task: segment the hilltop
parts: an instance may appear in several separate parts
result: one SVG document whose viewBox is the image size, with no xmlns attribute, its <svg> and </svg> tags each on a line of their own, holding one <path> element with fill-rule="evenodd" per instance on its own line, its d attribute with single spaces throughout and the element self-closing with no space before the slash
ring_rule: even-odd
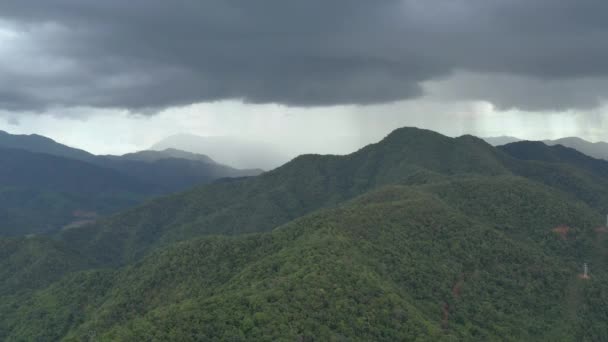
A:
<svg viewBox="0 0 608 342">
<path fill-rule="evenodd" d="M 207 156 L 171 149 L 163 151 L 142 151 L 122 156 L 97 156 L 84 151 L 60 144 L 48 138 L 36 135 L 13 135 L 0 131 L 0 236 L 6 236 L 53 232 L 63 228 L 76 227 L 90 223 L 98 218 L 133 206 L 159 195 L 171 193 L 229 177 L 244 177 L 260 174 L 263 170 L 241 170 L 217 163 Z"/>
<path fill-rule="evenodd" d="M 591 157 L 599 159 L 608 160 L 608 143 L 604 142 L 590 142 L 578 137 L 567 137 L 553 140 L 548 139 L 540 141 L 543 143 L 550 146 L 555 146 L 562 145 L 560 146 L 571 148 L 576 150 Z M 509 136 L 502 136 L 498 137 L 491 137 L 483 138 L 485 141 L 494 146 L 501 146 L 513 143 L 525 141 L 525 140 Z"/>
<path fill-rule="evenodd" d="M 608 179 L 603 166 L 574 150 L 522 143 L 498 149 L 473 136 L 449 138 L 430 131 L 408 128 L 396 130 L 384 139 L 347 156 L 304 155 L 261 176 L 221 181 L 159 199 L 92 225 L 61 232 L 51 246 L 70 252 L 61 254 L 64 266 L 59 278 L 46 276 L 39 286 L 21 290 L 6 281 L 0 287 L 12 294 L 0 298 L 0 337 L 6 340 L 186 340 L 473 340 L 551 340 L 596 339 L 608 333 L 603 323 L 608 317 L 603 305 L 592 305 L 608 293 L 604 268 L 607 246 L 603 234 L 604 210 L 608 205 Z M 29 260 L 20 256 L 4 267 L 5 279 L 19 279 Z M 584 261 L 591 265 L 592 279 L 583 280 L 577 278 Z M 87 264 L 69 264 L 75 254 Z M 15 255 L 28 255 L 21 247 Z M 12 244 L 27 244 L 23 238 Z"/>
</svg>

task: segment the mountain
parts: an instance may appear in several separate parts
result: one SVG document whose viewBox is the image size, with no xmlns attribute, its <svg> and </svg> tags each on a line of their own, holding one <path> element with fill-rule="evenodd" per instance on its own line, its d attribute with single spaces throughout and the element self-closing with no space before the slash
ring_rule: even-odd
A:
<svg viewBox="0 0 608 342">
<path fill-rule="evenodd" d="M 221 178 L 230 177 L 242 177 L 256 175 L 263 171 L 259 169 L 240 170 L 224 165 L 218 164 L 207 156 L 173 149 L 168 149 L 161 151 L 143 151 L 117 156 L 108 155 L 104 156 L 97 156 L 84 151 L 60 144 L 48 138 L 36 135 L 14 135 L 0 131 L 0 147 L 6 147 L 41 153 L 83 161 L 105 168 L 113 169 L 138 180 L 162 188 L 167 193 L 185 189 L 194 185 L 208 183 Z"/>
<path fill-rule="evenodd" d="M 81 161 L 39 153 L 34 153 L 23 150 L 0 148 L 0 235 L 21 235 L 51 231 L 71 223 L 84 223 L 94 220 L 97 216 L 112 213 L 139 203 L 144 199 L 162 193 L 162 188 L 137 180 L 118 172 Z"/>
<path fill-rule="evenodd" d="M 300 340 L 394 341 L 403 340 L 440 341 L 476 340 L 480 341 L 599 340 L 608 335 L 606 301 L 608 297 L 607 245 L 604 210 L 608 205 L 608 181 L 602 165 L 574 150 L 537 144 L 517 143 L 497 150 L 477 137 L 465 136 L 452 139 L 430 131 L 408 128 L 395 131 L 383 140 L 347 156 L 301 156 L 283 166 L 256 177 L 225 180 L 161 198 L 94 224 L 61 232 L 54 240 L 11 239 L 10 261 L 0 265 L 0 336 L 1 340 L 127 341 L 150 340 L 170 341 L 231 340 L 237 341 Z M 41 273 L 39 282 L 29 282 L 23 272 L 36 267 L 42 250 L 48 250 L 62 267 L 51 274 Z M 589 263 L 591 278 L 581 278 L 582 263 Z M 35 243 L 35 250 L 28 251 L 28 243 Z M 83 264 L 68 261 L 85 260 Z"/>
<path fill-rule="evenodd" d="M 217 164 L 216 162 L 206 155 L 193 153 L 170 148 L 160 151 L 148 150 L 131 153 L 118 156 L 106 155 L 107 158 L 117 160 L 123 159 L 127 160 L 149 162 L 154 162 L 165 159 L 181 159 L 204 162 L 208 164 Z"/>
<path fill-rule="evenodd" d="M 0 130 L 0 148 L 9 148 L 26 150 L 32 152 L 43 153 L 66 158 L 90 162 L 95 159 L 94 155 L 82 150 L 66 146 L 56 142 L 49 138 L 35 134 L 29 135 L 14 135 Z"/>
<path fill-rule="evenodd" d="M 510 143 L 522 141 L 522 139 L 510 136 L 501 136 L 497 137 L 486 137 L 482 139 L 493 146 L 498 146 L 505 145 Z"/>
<path fill-rule="evenodd" d="M 568 137 L 554 140 L 542 140 L 543 143 L 551 146 L 560 145 L 574 149 L 593 158 L 608 160 L 608 143 L 604 142 L 599 142 L 593 143 L 577 137 Z M 500 137 L 493 137 L 483 138 L 485 141 L 494 146 L 500 146 L 523 141 L 522 139 L 508 136 L 502 136 Z"/>
<path fill-rule="evenodd" d="M 101 166 L 115 170 L 140 180 L 163 187 L 166 193 L 178 191 L 187 189 L 195 185 L 206 184 L 223 178 L 256 176 L 264 171 L 257 169 L 251 169 L 241 170 L 217 163 L 207 156 L 176 150 L 171 149 L 162 151 L 145 151 L 119 156 L 111 156 L 99 157 L 93 162 Z"/>
<path fill-rule="evenodd" d="M 589 156 L 600 159 L 608 160 L 608 143 L 604 142 L 599 142 L 593 143 L 582 139 L 577 137 L 568 137 L 555 140 L 548 140 L 542 141 L 548 145 L 561 145 L 575 149 Z"/>
<path fill-rule="evenodd" d="M 288 161 L 290 158 L 282 153 L 279 149 L 272 145 L 267 143 L 256 141 L 252 141 L 234 137 L 224 137 L 220 136 L 212 137 L 206 137 L 188 134 L 178 134 L 166 138 L 153 145 L 150 150 L 164 150 L 170 148 L 202 154 L 208 155 L 219 163 L 224 164 L 243 169 L 259 169 L 270 170 Z"/>
<path fill-rule="evenodd" d="M 81 150 L 62 145 L 50 139 L 36 135 L 13 135 L 0 131 L 0 210 L 0 236 L 50 232 L 65 227 L 76 227 L 87 224 L 103 216 L 135 205 L 154 196 L 186 189 L 194 185 L 209 183 L 227 177 L 244 177 L 260 174 L 262 170 L 240 170 L 216 163 L 207 156 L 177 150 L 153 151 L 143 151 L 122 156 L 96 156 Z"/>
<path fill-rule="evenodd" d="M 277 169 L 252 178 L 220 182 L 154 201 L 145 206 L 84 229 L 67 231 L 64 237 L 89 252 L 97 251 L 109 263 L 130 261 L 144 254 L 156 244 L 180 240 L 204 234 L 230 234 L 266 231 L 317 209 L 331 207 L 379 186 L 390 184 L 413 184 L 444 180 L 446 176 L 456 174 L 465 175 L 470 174 L 497 175 L 509 173 L 495 156 L 498 152 L 481 140 L 469 136 L 453 139 L 428 131 L 411 129 L 394 132 L 381 142 L 367 147 L 348 156 L 334 156 L 304 155 Z"/>
</svg>

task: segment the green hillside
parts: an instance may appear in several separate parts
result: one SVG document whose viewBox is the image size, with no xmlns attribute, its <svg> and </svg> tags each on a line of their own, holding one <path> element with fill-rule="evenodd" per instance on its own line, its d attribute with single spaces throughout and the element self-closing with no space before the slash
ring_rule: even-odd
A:
<svg viewBox="0 0 608 342">
<path fill-rule="evenodd" d="M 429 131 L 408 128 L 395 131 L 384 140 L 345 157 L 304 155 L 277 169 L 254 178 L 226 180 L 153 201 L 93 225 L 67 230 L 58 235 L 56 241 L 36 239 L 39 248 L 13 247 L 9 261 L 1 264 L 0 297 L 0 339 L 8 341 L 38 340 L 95 341 L 391 341 L 406 340 L 435 341 L 546 341 L 599 340 L 608 335 L 608 274 L 606 270 L 608 229 L 603 228 L 608 178 L 577 161 L 580 156 L 563 157 L 559 149 L 551 159 L 542 158 L 543 150 L 523 154 L 495 148 L 471 136 L 451 139 Z M 47 260 L 57 260 L 58 270 L 40 273 L 40 280 L 32 283 L 27 277 Z M 590 264 L 591 279 L 579 279 L 583 263 Z M 30 240 L 19 239 L 2 242 L 25 247 Z"/>
<path fill-rule="evenodd" d="M 390 184 L 421 184 L 443 180 L 448 176 L 487 175 L 510 174 L 497 157 L 501 153 L 477 138 L 467 137 L 452 139 L 430 131 L 411 128 L 404 128 L 394 132 L 381 142 L 367 147 L 348 156 L 334 156 L 304 155 L 279 168 L 258 177 L 224 181 L 160 199 L 85 229 L 67 231 L 62 235 L 63 239 L 88 251 L 96 251 L 103 262 L 118 263 L 137 259 L 152 247 L 207 234 L 235 234 L 268 231 L 279 225 L 320 208 L 332 207 L 379 186 Z"/>
<path fill-rule="evenodd" d="M 140 203 L 145 199 L 161 193 L 160 189 L 155 185 L 143 182 L 112 170 L 99 167 L 85 162 L 39 153 L 34 153 L 18 149 L 0 149 L 0 236 L 22 236 L 28 234 L 55 231 L 73 222 L 95 219 L 99 215 L 105 215 Z"/>
<path fill-rule="evenodd" d="M 387 340 L 419 339 L 424 340 L 537 340 L 544 337 L 559 336 L 567 340 L 586 334 L 580 321 L 568 321 L 573 309 L 577 316 L 592 315 L 591 324 L 599 325 L 608 316 L 585 305 L 591 287 L 576 278 L 580 259 L 579 250 L 592 247 L 598 217 L 582 203 L 570 205 L 542 186 L 525 189 L 527 181 L 518 179 L 483 180 L 487 185 L 514 189 L 511 198 L 503 201 L 499 195 L 479 217 L 464 202 L 476 192 L 454 192 L 455 188 L 471 185 L 472 180 L 428 187 L 391 186 L 362 196 L 337 209 L 322 210 L 266 233 L 232 237 L 211 237 L 192 239 L 156 251 L 139 262 L 111 272 L 77 274 L 32 295 L 32 304 L 14 312 L 8 337 L 27 336 L 34 338 L 65 336 L 67 340 L 80 341 L 92 336 L 101 341 L 166 340 L 194 341 L 199 340 Z M 518 196 L 529 197 L 528 212 L 535 220 L 520 229 L 537 233 L 529 238 L 511 230 L 525 219 L 510 219 L 517 211 Z M 565 240 L 551 230 L 555 222 L 566 222 L 581 218 L 576 229 L 577 238 Z M 70 322 L 62 322 L 54 332 L 48 320 L 65 314 L 66 309 L 82 315 Z M 489 225 L 489 210 L 499 213 L 513 211 L 505 220 L 495 216 Z M 564 300 L 573 290 L 582 291 L 573 304 Z M 91 291 L 90 277 L 101 277 L 100 284 Z M 33 325 L 26 317 L 37 317 L 42 320 Z M 594 275 L 598 280 L 606 275 L 598 270 Z M 541 200 L 552 198 L 551 204 L 542 204 Z M 11 335 L 14 330 L 28 335 Z M 436 193 L 446 194 L 443 200 Z"/>
<path fill-rule="evenodd" d="M 242 177 L 260 174 L 262 170 L 239 170 L 213 162 L 209 157 L 175 150 L 157 151 L 144 151 L 123 156 L 97 156 L 57 143 L 50 139 L 35 135 L 13 135 L 0 131 L 0 236 L 22 236 L 30 234 L 53 233 L 65 227 L 77 227 L 103 216 L 129 208 L 158 195 L 171 193 L 189 188 L 194 185 L 205 184 L 227 177 Z"/>
</svg>

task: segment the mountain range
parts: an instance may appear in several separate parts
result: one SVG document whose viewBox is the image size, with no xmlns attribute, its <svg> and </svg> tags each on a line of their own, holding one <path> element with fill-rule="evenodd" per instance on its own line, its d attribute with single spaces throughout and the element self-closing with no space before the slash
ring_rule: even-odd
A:
<svg viewBox="0 0 608 342">
<path fill-rule="evenodd" d="M 578 150 L 580 152 L 592 157 L 600 159 L 608 160 L 608 143 L 604 142 L 595 142 L 595 143 L 587 141 L 578 137 L 566 137 L 561 139 L 551 140 L 543 140 L 542 142 L 551 146 L 560 145 Z M 484 140 L 494 146 L 499 146 L 521 141 L 523 139 L 507 136 L 502 136 L 500 137 L 494 137 L 484 138 Z"/>
<path fill-rule="evenodd" d="M 213 156 L 213 159 L 221 163 L 244 169 L 262 169 L 269 170 L 281 165 L 290 160 L 290 157 L 284 153 L 277 147 L 271 144 L 259 141 L 249 140 L 240 138 L 223 136 L 209 136 L 205 137 L 191 134 L 176 134 L 163 139 L 152 146 L 149 150 L 158 150 L 175 149 Z"/>
<path fill-rule="evenodd" d="M 171 149 L 160 151 L 143 151 L 122 156 L 99 156 L 60 144 L 48 138 L 36 135 L 12 135 L 0 130 L 0 235 L 19 235 L 53 231 L 66 226 L 85 224 L 101 216 L 133 206 L 155 196 L 183 190 L 195 185 L 209 183 L 225 177 L 242 177 L 260 174 L 262 170 L 240 170 L 217 163 L 207 156 Z"/>
<path fill-rule="evenodd" d="M 0 339 L 8 341 L 39 340 L 94 341 L 270 341 L 388 341 L 409 340 L 432 341 L 539 341 L 601 340 L 608 335 L 608 314 L 607 231 L 604 221 L 608 200 L 608 162 L 589 157 L 573 149 L 534 142 L 518 142 L 496 148 L 476 137 L 449 138 L 430 131 L 402 127 L 378 142 L 347 156 L 303 155 L 276 169 L 254 177 L 226 179 L 155 199 L 94 223 L 57 232 L 54 236 L 0 238 Z M 590 267 L 590 277 L 581 277 L 584 262 Z"/>
</svg>

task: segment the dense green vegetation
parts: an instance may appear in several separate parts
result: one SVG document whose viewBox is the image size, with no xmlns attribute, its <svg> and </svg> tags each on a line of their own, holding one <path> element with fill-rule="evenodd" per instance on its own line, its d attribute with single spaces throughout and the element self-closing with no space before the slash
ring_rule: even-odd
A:
<svg viewBox="0 0 608 342">
<path fill-rule="evenodd" d="M 8 341 L 36 340 L 95 341 L 268 341 L 385 341 L 408 340 L 433 341 L 539 341 L 599 340 L 608 335 L 608 274 L 605 270 L 608 234 L 602 228 L 607 188 L 601 165 L 591 168 L 578 156 L 555 148 L 546 151 L 556 155 L 548 159 L 542 151 L 518 153 L 492 147 L 473 137 L 449 138 L 424 130 L 400 129 L 379 143 L 347 156 L 302 156 L 278 169 L 254 178 L 221 181 L 154 201 L 98 223 L 64 231 L 55 240 L 19 238 L 1 241 L 6 246 L 0 269 L 0 339 Z M 590 264 L 592 279 L 578 279 L 584 261 Z M 58 266 L 49 269 L 47 261 Z"/>
<path fill-rule="evenodd" d="M 171 149 L 166 149 L 162 151 L 142 151 L 121 156 L 97 156 L 82 150 L 60 144 L 51 139 L 37 135 L 12 135 L 0 130 L 0 148 L 26 151 L 65 158 L 75 161 L 81 161 L 107 169 L 119 171 L 123 176 L 127 176 L 140 183 L 145 183 L 159 188 L 165 193 L 186 189 L 194 185 L 209 183 L 217 179 L 228 177 L 239 177 L 257 175 L 263 171 L 257 169 L 249 170 L 241 170 L 216 163 L 208 156 Z"/>
<path fill-rule="evenodd" d="M 183 190 L 196 184 L 206 184 L 225 177 L 240 177 L 260 174 L 261 170 L 239 170 L 213 162 L 209 157 L 175 150 L 138 152 L 123 156 L 97 156 L 59 144 L 47 138 L 35 135 L 27 136 L 13 135 L 0 131 L 0 236 L 14 236 L 55 231 L 67 226 L 79 226 L 98 217 L 131 207 L 157 195 Z"/>
<path fill-rule="evenodd" d="M 161 189 L 151 184 L 142 182 L 112 170 L 101 168 L 85 162 L 44 154 L 15 149 L 0 149 L 0 236 L 39 233 L 55 230 L 74 221 L 83 220 L 85 216 L 92 217 L 109 213 L 140 203 L 144 199 L 161 193 Z"/>
</svg>

